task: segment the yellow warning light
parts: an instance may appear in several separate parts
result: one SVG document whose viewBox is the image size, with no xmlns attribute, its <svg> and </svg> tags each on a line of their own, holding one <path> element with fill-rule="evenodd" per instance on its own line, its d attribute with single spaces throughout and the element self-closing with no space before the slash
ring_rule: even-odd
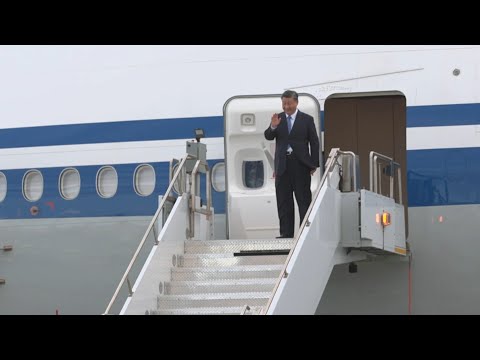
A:
<svg viewBox="0 0 480 360">
<path fill-rule="evenodd" d="M 391 217 L 390 213 L 386 212 L 385 211 L 382 215 L 382 224 L 383 226 L 387 226 L 391 224 Z"/>
<path fill-rule="evenodd" d="M 377 213 L 376 216 L 376 223 L 379 224 L 381 223 L 381 214 Z"/>
</svg>

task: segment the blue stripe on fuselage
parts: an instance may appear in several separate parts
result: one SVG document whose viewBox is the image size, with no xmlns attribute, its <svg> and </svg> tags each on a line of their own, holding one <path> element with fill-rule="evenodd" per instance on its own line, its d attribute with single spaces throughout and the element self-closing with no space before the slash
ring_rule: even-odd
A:
<svg viewBox="0 0 480 360">
<path fill-rule="evenodd" d="M 44 146 L 102 143 L 159 140 L 194 138 L 193 129 L 198 128 L 203 128 L 207 137 L 224 137 L 223 116 L 165 119 L 139 120 L 97 123 L 43 126 L 6 129 L 0 130 L 0 148 L 10 148 Z M 480 124 L 480 104 L 456 104 L 451 105 L 414 106 L 407 108 L 407 127 L 444 126 Z M 321 127 L 323 131 L 323 111 L 321 117 Z"/>
<path fill-rule="evenodd" d="M 0 148 L 8 148 L 65 145 L 122 142 L 179 139 L 195 139 L 194 129 L 199 128 L 204 129 L 206 137 L 223 137 L 223 117 L 219 116 L 184 118 L 153 120 L 142 120 L 96 123 L 31 127 L 7 129 L 0 130 Z"/>
<path fill-rule="evenodd" d="M 473 204 L 480 204 L 480 187 L 477 180 L 480 179 L 480 148 L 456 148 L 454 149 L 417 150 L 407 151 L 407 178 L 409 206 L 427 206 L 450 205 Z"/>
<path fill-rule="evenodd" d="M 111 198 L 101 198 L 96 191 L 96 177 L 98 170 L 103 166 L 82 166 L 74 167 L 80 172 L 81 182 L 81 189 L 77 198 L 72 200 L 65 200 L 60 196 L 58 186 L 60 174 L 64 168 L 58 167 L 54 168 L 36 169 L 42 172 L 44 183 L 44 189 L 41 199 L 35 202 L 29 202 L 22 195 L 22 178 L 28 169 L 8 170 L 2 171 L 7 179 L 7 194 L 4 201 L 0 202 L 0 219 L 66 218 L 73 217 L 129 216 L 152 216 L 158 208 L 159 202 L 158 197 L 164 194 L 168 186 L 168 172 L 169 162 L 150 163 L 150 164 L 155 168 L 156 182 L 154 192 L 148 196 L 138 196 L 133 187 L 133 178 L 135 169 L 140 164 L 128 164 L 114 165 L 118 175 L 118 188 L 116 194 Z M 213 199 L 213 205 L 216 213 L 225 213 L 225 193 L 218 193 L 212 189 Z M 201 197 L 205 200 L 205 176 L 201 174 Z M 30 209 L 34 206 L 38 207 L 40 211 L 35 217 L 30 214 Z M 211 167 L 221 160 L 207 161 Z"/>
<path fill-rule="evenodd" d="M 154 168 L 156 175 L 156 184 L 154 192 L 150 196 L 143 197 L 136 194 L 133 188 L 133 175 L 138 164 L 127 164 L 115 165 L 119 179 L 117 192 L 113 198 L 103 199 L 96 193 L 96 175 L 101 166 L 76 166 L 81 176 L 81 192 L 75 200 L 65 200 L 59 195 L 58 182 L 59 175 L 64 168 L 50 168 L 40 169 L 44 178 L 44 191 L 41 199 L 36 202 L 30 202 L 24 199 L 21 186 L 23 175 L 30 169 L 8 170 L 3 171 L 8 181 L 8 190 L 6 198 L 0 204 L 0 219 L 58 218 L 75 217 L 119 216 L 152 216 L 158 207 L 158 196 L 165 193 L 168 183 L 168 162 L 150 163 Z M 480 204 L 480 187 L 477 182 L 480 177 L 480 148 L 461 148 L 455 149 L 418 150 L 407 151 L 407 179 L 409 207 L 472 204 Z M 219 193 L 213 190 L 213 205 L 217 214 L 225 213 L 225 193 Z M 37 216 L 31 216 L 30 211 L 31 206 L 36 206 L 41 210 Z M 202 198 L 205 199 L 204 178 L 201 182 Z M 215 163 L 224 160 L 213 160 L 208 163 L 212 168 Z"/>
<path fill-rule="evenodd" d="M 407 107 L 407 127 L 419 127 L 442 126 L 471 125 L 480 124 L 480 104 L 475 103 L 473 104 L 436 105 L 426 106 L 415 106 Z"/>
</svg>

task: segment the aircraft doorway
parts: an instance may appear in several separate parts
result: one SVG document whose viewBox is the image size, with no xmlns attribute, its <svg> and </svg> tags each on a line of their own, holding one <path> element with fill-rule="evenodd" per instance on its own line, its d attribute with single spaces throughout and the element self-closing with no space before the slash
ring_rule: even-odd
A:
<svg viewBox="0 0 480 360">
<path fill-rule="evenodd" d="M 400 91 L 390 91 L 386 92 L 375 92 L 336 94 L 332 94 L 325 100 L 324 111 L 324 150 L 327 155 L 333 147 L 351 151 L 359 155 L 361 180 L 361 188 L 369 189 L 369 153 L 374 151 L 392 158 L 396 162 L 400 164 L 401 172 L 402 203 L 405 210 L 406 233 L 408 237 L 408 202 L 406 178 L 406 98 Z M 386 164 L 381 164 L 381 171 L 380 194 L 389 196 L 390 167 Z M 394 192 L 395 201 L 399 202 L 399 192 Z"/>
<path fill-rule="evenodd" d="M 269 141 L 265 139 L 264 132 L 270 124 L 272 114 L 282 112 L 281 94 L 276 95 L 236 96 L 229 99 L 224 106 L 224 130 L 226 177 L 226 207 L 227 237 L 231 239 L 259 239 L 274 238 L 279 235 L 279 224 L 275 191 L 274 167 L 275 147 L 275 141 Z M 298 109 L 312 116 L 317 130 L 320 135 L 320 105 L 315 97 L 307 94 L 299 94 Z M 321 167 L 312 177 L 311 188 L 313 195 L 318 188 L 323 171 Z M 298 208 L 295 200 L 295 236 L 298 231 L 299 224 Z M 321 164 L 323 160 L 320 152 L 319 156 Z M 320 150 L 322 145 L 320 137 Z"/>
</svg>

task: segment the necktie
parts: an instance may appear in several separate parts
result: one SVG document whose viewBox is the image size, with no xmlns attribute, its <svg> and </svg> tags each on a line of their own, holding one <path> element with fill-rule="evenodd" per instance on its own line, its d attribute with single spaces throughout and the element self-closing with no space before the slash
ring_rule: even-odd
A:
<svg viewBox="0 0 480 360">
<path fill-rule="evenodd" d="M 290 116 L 287 117 L 288 125 L 288 131 L 290 134 L 292 127 L 292 117 Z"/>
</svg>

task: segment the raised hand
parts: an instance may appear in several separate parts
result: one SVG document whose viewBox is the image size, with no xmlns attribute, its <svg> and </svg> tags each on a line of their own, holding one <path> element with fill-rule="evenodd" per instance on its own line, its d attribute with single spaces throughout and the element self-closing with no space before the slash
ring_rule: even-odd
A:
<svg viewBox="0 0 480 360">
<path fill-rule="evenodd" d="M 276 113 L 274 113 L 271 118 L 271 126 L 272 128 L 276 128 L 280 123 L 281 121 L 281 117 Z"/>
</svg>

